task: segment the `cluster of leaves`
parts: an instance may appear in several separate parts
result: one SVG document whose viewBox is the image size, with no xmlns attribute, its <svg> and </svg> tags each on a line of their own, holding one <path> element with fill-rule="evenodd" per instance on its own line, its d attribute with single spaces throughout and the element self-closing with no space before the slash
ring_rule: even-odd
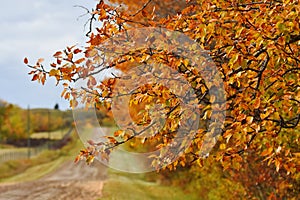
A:
<svg viewBox="0 0 300 200">
<path fill-rule="evenodd" d="M 165 65 L 182 74 L 194 89 L 197 96 L 196 101 L 201 118 L 199 128 L 193 135 L 192 144 L 179 159 L 166 167 L 174 170 L 180 163 L 183 167 L 188 163 L 197 163 L 202 167 L 203 159 L 201 149 L 204 135 L 209 131 L 204 122 L 212 118 L 211 108 L 219 106 L 224 103 L 226 107 L 225 120 L 218 143 L 218 148 L 213 153 L 214 159 L 222 164 L 224 169 L 233 169 L 238 170 L 247 166 L 250 158 L 256 158 L 264 164 L 259 163 L 253 167 L 261 169 L 267 168 L 278 173 L 282 177 L 279 181 L 285 181 L 285 177 L 290 177 L 294 180 L 299 173 L 300 167 L 299 159 L 300 97 L 300 66 L 300 23 L 299 17 L 300 11 L 299 0 L 278 0 L 254 1 L 250 0 L 236 1 L 219 1 L 215 0 L 203 1 L 168 1 L 151 0 L 147 1 L 124 1 L 114 0 L 118 5 L 107 3 L 101 0 L 92 11 L 87 13 L 91 15 L 89 22 L 90 29 L 87 34 L 89 41 L 84 49 L 69 47 L 54 54 L 56 61 L 51 64 L 52 69 L 47 72 L 39 60 L 36 65 L 28 65 L 32 70 L 33 80 L 38 80 L 43 84 L 47 76 L 54 76 L 59 84 L 63 82 L 65 89 L 61 96 L 70 101 L 70 107 L 77 107 L 79 98 L 88 107 L 92 105 L 99 109 L 106 109 L 110 112 L 116 81 L 124 79 L 112 73 L 110 78 L 103 80 L 96 80 L 96 75 L 107 70 L 113 69 L 125 72 L 139 65 L 154 61 Z M 196 42 L 202 48 L 209 51 L 210 55 L 221 74 L 226 94 L 226 102 L 214 102 L 214 97 L 207 92 L 213 87 L 203 81 L 203 75 L 194 70 L 194 63 L 167 52 L 159 49 L 139 49 L 135 51 L 120 52 L 117 57 L 112 46 L 106 45 L 108 40 L 121 33 L 126 33 L 132 29 L 142 27 L 161 27 L 184 34 Z M 178 98 L 172 98 L 172 93 L 153 84 L 132 93 L 122 94 L 131 96 L 130 103 L 130 110 L 131 116 L 135 116 L 134 121 L 142 127 L 149 127 L 149 105 L 160 103 L 165 109 L 173 112 L 173 122 L 163 130 L 153 130 L 156 134 L 152 137 L 147 137 L 148 141 L 165 146 L 172 142 L 181 116 L 180 112 L 176 111 Z M 108 138 L 105 149 L 101 144 L 92 146 L 100 149 L 105 158 L 113 148 L 137 138 L 147 130 L 143 129 L 137 133 L 130 128 L 116 132 L 115 138 Z M 88 79 L 86 87 L 75 89 L 69 86 L 69 83 Z M 102 22 L 100 27 L 94 27 L 94 21 Z M 90 153 L 85 153 L 80 156 L 93 155 L 94 150 Z M 167 6 L 173 2 L 171 10 Z M 161 166 L 162 162 L 153 162 Z M 29 64 L 26 58 L 24 64 Z M 154 43 L 150 37 L 149 42 Z M 150 96 L 155 94 L 155 99 Z M 130 41 L 124 44 L 130 45 Z M 142 78 L 136 74 L 136 78 Z M 194 51 L 191 46 L 190 52 Z"/>
</svg>

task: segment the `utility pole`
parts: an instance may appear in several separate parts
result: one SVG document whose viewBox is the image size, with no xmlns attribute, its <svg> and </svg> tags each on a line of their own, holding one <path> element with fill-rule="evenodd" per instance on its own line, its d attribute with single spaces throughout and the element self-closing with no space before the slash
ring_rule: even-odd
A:
<svg viewBox="0 0 300 200">
<path fill-rule="evenodd" d="M 50 145 L 51 136 L 50 125 L 50 111 L 48 108 L 48 148 L 49 150 L 51 146 Z"/>
<path fill-rule="evenodd" d="M 28 104 L 27 113 L 27 140 L 28 156 L 28 160 L 31 156 L 31 153 L 30 148 L 31 148 L 30 133 L 30 108 Z"/>
</svg>

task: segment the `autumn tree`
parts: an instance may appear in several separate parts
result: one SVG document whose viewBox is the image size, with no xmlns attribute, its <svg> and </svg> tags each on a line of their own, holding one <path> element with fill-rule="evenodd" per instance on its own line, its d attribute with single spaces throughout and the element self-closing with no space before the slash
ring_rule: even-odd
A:
<svg viewBox="0 0 300 200">
<path fill-rule="evenodd" d="M 300 41 L 299 0 L 235 1 L 219 1 L 215 0 L 203 1 L 170 1 L 146 0 L 138 1 L 116 0 L 108 2 L 102 0 L 88 13 L 91 19 L 87 22 L 89 29 L 87 33 L 88 41 L 85 48 L 73 46 L 54 54 L 55 61 L 49 70 L 42 65 L 41 59 L 34 65 L 29 65 L 26 57 L 24 61 L 31 70 L 32 80 L 44 83 L 47 77 L 53 77 L 64 86 L 63 97 L 70 101 L 70 106 L 74 108 L 80 103 L 100 109 L 106 108 L 108 113 L 116 117 L 121 129 L 115 132 L 114 137 L 108 136 L 101 142 L 90 142 L 90 147 L 80 153 L 79 157 L 85 157 L 90 162 L 94 156 L 101 156 L 106 159 L 111 152 L 119 146 L 128 142 L 151 144 L 160 152 L 152 157 L 152 165 L 158 168 L 176 169 L 178 165 L 184 166 L 195 163 L 201 166 L 206 156 L 213 157 L 215 161 L 220 162 L 225 170 L 247 170 L 251 167 L 257 167 L 267 174 L 266 167 L 280 177 L 274 190 L 266 190 L 261 197 L 279 198 L 287 194 L 293 186 L 299 184 L 299 155 L 300 87 L 299 83 Z M 127 97 L 129 111 L 119 112 L 117 117 L 113 112 L 122 104 L 119 99 Z M 208 145 L 209 149 L 216 144 L 215 148 L 210 153 L 203 148 Z M 71 83 L 85 82 L 78 87 L 71 87 Z M 151 78 L 148 74 L 160 81 L 148 83 Z M 125 88 L 130 85 L 136 87 L 130 91 Z M 267 179 L 263 178 L 251 181 L 263 182 Z M 174 86 L 188 85 L 180 90 Z M 250 160 L 258 164 L 246 165 Z M 292 196 L 298 195 L 294 188 Z M 99 79 L 101 73 L 107 74 Z M 188 100 L 185 92 L 189 90 Z M 124 117 L 128 112 L 131 117 Z"/>
<path fill-rule="evenodd" d="M 4 103 L 4 104 L 0 109 L 0 122 L 1 140 L 5 140 L 3 141 L 9 140 L 22 139 L 26 137 L 26 124 L 25 122 L 26 116 L 23 110 L 17 106 L 12 104 Z"/>
</svg>

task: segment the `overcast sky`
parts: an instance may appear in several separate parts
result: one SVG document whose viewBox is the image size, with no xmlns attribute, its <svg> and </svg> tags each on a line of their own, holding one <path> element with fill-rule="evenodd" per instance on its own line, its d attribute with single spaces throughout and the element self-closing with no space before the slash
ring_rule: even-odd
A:
<svg viewBox="0 0 300 200">
<path fill-rule="evenodd" d="M 24 108 L 28 106 L 35 108 L 53 108 L 57 102 L 62 109 L 68 108 L 68 102 L 60 97 L 62 89 L 60 86 L 55 86 L 55 80 L 49 81 L 43 86 L 35 82 L 31 82 L 31 78 L 28 74 L 29 71 L 23 63 L 24 57 L 28 57 L 30 63 L 35 63 L 38 58 L 45 58 L 45 65 L 52 61 L 52 55 L 57 51 L 74 44 L 83 45 L 86 39 L 85 34 L 84 25 L 88 17 L 77 18 L 86 12 L 83 8 L 73 7 L 76 5 L 81 5 L 91 9 L 98 2 L 94 0 L 10 0 L 8 1 L 3 1 L 0 8 L 0 94 L 0 98 L 10 103 L 16 104 Z"/>
</svg>

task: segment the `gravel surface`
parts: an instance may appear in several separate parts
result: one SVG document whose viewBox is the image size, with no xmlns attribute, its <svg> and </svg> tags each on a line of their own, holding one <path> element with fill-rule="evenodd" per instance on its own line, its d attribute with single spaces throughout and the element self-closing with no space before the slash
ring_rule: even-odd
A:
<svg viewBox="0 0 300 200">
<path fill-rule="evenodd" d="M 82 200 L 80 199 L 89 200 L 95 200 L 100 198 L 102 194 L 102 188 L 105 180 L 107 176 L 107 168 L 99 163 L 101 162 L 95 161 L 92 165 L 88 166 L 82 161 L 75 165 L 72 161 L 68 161 L 63 164 L 59 169 L 52 173 L 38 180 L 29 182 L 10 184 L 0 184 L 0 200 L 48 200 L 52 199 L 59 200 Z"/>
</svg>

